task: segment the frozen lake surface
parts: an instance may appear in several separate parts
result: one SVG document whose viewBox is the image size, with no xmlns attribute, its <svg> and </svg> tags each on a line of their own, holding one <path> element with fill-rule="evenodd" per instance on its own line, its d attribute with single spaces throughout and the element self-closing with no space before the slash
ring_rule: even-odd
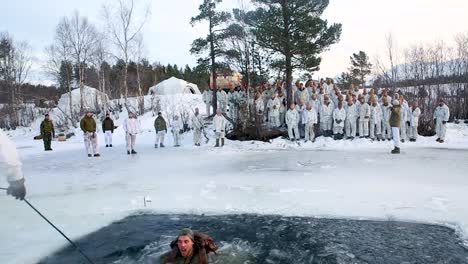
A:
<svg viewBox="0 0 468 264">
<path fill-rule="evenodd" d="M 403 147 L 401 155 L 389 155 L 390 143 L 376 143 L 376 147 L 341 150 L 321 149 L 303 149 L 292 146 L 270 149 L 247 143 L 227 145 L 224 149 L 214 149 L 208 145 L 197 149 L 187 144 L 181 148 L 154 149 L 150 144 L 140 145 L 136 156 L 126 156 L 123 145 L 118 144 L 112 149 L 101 149 L 102 158 L 87 158 L 78 140 L 67 145 L 54 143 L 54 152 L 43 153 L 40 149 L 41 141 L 19 145 L 23 160 L 28 189 L 28 199 L 70 237 L 80 241 L 100 263 L 123 263 L 127 261 L 151 260 L 166 249 L 167 244 L 180 227 L 187 225 L 208 232 L 221 242 L 226 252 L 247 252 L 245 257 L 264 263 L 288 263 L 293 255 L 299 258 L 297 263 L 383 263 L 383 258 L 391 257 L 386 263 L 440 263 L 468 263 L 466 250 L 462 246 L 468 237 L 468 209 L 466 205 L 468 189 L 468 150 L 459 149 Z M 0 197 L 3 212 L 0 216 L 0 263 L 36 263 L 66 245 L 66 241 L 25 205 L 6 197 Z M 59 252 L 45 263 L 77 263 L 58 260 L 65 256 Z M 140 138 L 141 142 L 152 142 L 152 133 Z M 189 214 L 188 219 L 172 220 L 177 214 Z M 224 224 L 233 229 L 221 229 Z M 136 213 L 145 213 L 140 216 L 131 216 Z M 206 213 L 209 217 L 196 216 Z M 420 225 L 426 223 L 441 225 Z"/>
</svg>

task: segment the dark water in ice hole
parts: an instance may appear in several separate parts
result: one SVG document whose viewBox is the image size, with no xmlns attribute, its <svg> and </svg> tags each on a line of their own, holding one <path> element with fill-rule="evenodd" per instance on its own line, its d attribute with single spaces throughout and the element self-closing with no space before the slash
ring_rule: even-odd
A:
<svg viewBox="0 0 468 264">
<path fill-rule="evenodd" d="M 291 217 L 256 215 L 224 215 L 220 216 L 139 214 L 127 217 L 86 236 L 76 242 L 96 263 L 158 263 L 158 257 L 169 249 L 169 244 L 183 227 L 189 227 L 206 233 L 214 237 L 220 247 L 219 255 L 212 257 L 212 263 L 232 264 L 237 263 L 317 263 L 390 263 L 422 263 L 456 264 L 468 263 L 468 252 L 454 230 L 443 226 L 390 221 L 370 221 L 327 219 L 321 219 L 306 217 Z M 67 246 L 38 262 L 44 264 L 85 263 L 81 256 L 71 248 Z"/>
</svg>

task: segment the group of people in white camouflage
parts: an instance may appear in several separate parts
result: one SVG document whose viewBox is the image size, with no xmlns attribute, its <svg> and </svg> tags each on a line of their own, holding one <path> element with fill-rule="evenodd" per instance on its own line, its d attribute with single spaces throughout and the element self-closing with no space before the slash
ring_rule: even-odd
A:
<svg viewBox="0 0 468 264">
<path fill-rule="evenodd" d="M 399 141 L 403 142 L 408 141 L 415 142 L 418 137 L 418 127 L 421 111 L 416 101 L 410 105 L 401 94 L 395 93 L 392 98 L 387 89 L 382 90 L 378 95 L 374 89 L 366 90 L 353 85 L 345 94 L 330 80 L 317 82 L 310 80 L 304 84 L 298 81 L 292 87 L 293 104 L 287 106 L 287 96 L 284 82 L 272 82 L 256 90 L 248 90 L 252 96 L 247 97 L 246 90 L 240 87 L 232 88 L 227 93 L 220 88 L 216 93 L 217 105 L 224 114 L 229 108 L 228 116 L 235 121 L 239 116 L 239 106 L 248 102 L 251 109 L 254 109 L 261 124 L 272 128 L 287 127 L 289 139 L 293 141 L 303 139 L 307 141 L 314 141 L 317 135 L 339 139 L 369 138 L 373 140 L 389 140 L 393 138 L 390 120 L 395 98 L 400 105 L 399 118 Z M 450 115 L 449 110 L 445 102 L 441 101 L 434 113 L 434 118 L 439 142 L 443 143 L 445 139 L 445 125 Z M 203 100 L 206 105 L 206 112 L 210 115 L 213 96 L 213 90 L 208 90 L 203 93 Z"/>
<path fill-rule="evenodd" d="M 287 127 L 289 139 L 293 141 L 301 140 L 314 142 L 317 135 L 339 139 L 369 138 L 373 140 L 394 140 L 395 148 L 399 150 L 399 142 L 409 141 L 414 142 L 418 139 L 418 128 L 421 111 L 416 101 L 410 105 L 401 94 L 395 93 L 393 98 L 385 88 L 378 96 L 374 89 L 360 89 L 354 86 L 343 94 L 339 88 L 331 80 L 316 82 L 311 80 L 304 84 L 298 81 L 293 85 L 292 94 L 292 103 L 287 107 L 287 97 L 284 83 L 280 82 L 267 84 L 260 89 L 251 91 L 252 97 L 248 96 L 245 90 L 239 87 L 233 88 L 227 93 L 221 89 L 216 92 L 216 96 L 218 108 L 213 120 L 216 143 L 215 147 L 224 146 L 226 130 L 228 123 L 225 114 L 234 122 L 241 118 L 238 110 L 247 103 L 255 113 L 254 117 L 259 125 L 265 125 L 271 128 Z M 154 126 L 156 134 L 154 148 L 163 148 L 166 134 L 169 128 L 174 138 L 174 146 L 178 148 L 181 144 L 181 136 L 187 128 L 193 129 L 193 140 L 195 146 L 201 146 L 202 136 L 204 132 L 204 120 L 197 107 L 186 128 L 179 116 L 175 115 L 168 126 L 160 111 L 154 122 Z M 86 151 L 89 157 L 100 157 L 96 132 L 96 123 L 91 112 L 87 112 L 80 124 L 83 134 Z M 137 134 L 141 133 L 141 125 L 135 113 L 129 113 L 128 118 L 122 124 L 127 145 L 127 154 L 137 154 L 135 147 Z M 450 111 L 444 101 L 440 100 L 433 116 L 436 125 L 437 141 L 441 143 L 445 142 L 446 126 L 450 116 Z M 110 115 L 106 113 L 106 117 L 102 123 L 102 131 L 105 135 L 106 147 L 112 147 L 112 137 L 115 127 Z M 211 109 L 213 98 L 213 90 L 206 90 L 203 94 L 203 100 L 206 105 L 207 116 L 211 116 Z M 41 135 L 54 134 L 52 122 L 47 114 L 41 126 Z M 49 136 L 44 136 L 45 150 L 51 151 Z M 396 136 L 395 128 L 399 128 Z"/>
</svg>

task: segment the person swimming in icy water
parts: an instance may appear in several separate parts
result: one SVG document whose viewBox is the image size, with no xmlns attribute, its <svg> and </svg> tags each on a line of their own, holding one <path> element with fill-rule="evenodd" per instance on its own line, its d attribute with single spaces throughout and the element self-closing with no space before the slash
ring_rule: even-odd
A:
<svg viewBox="0 0 468 264">
<path fill-rule="evenodd" d="M 213 239 L 207 235 L 187 228 L 183 228 L 179 234 L 176 240 L 172 241 L 170 245 L 172 250 L 161 256 L 160 260 L 160 264 L 208 264 L 208 254 L 212 252 L 215 253 L 219 249 L 215 244 Z"/>
</svg>

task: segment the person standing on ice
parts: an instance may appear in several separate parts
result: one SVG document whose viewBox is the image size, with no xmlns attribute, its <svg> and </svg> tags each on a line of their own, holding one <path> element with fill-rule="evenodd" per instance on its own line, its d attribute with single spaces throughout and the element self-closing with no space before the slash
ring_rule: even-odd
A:
<svg viewBox="0 0 468 264">
<path fill-rule="evenodd" d="M 110 118 L 110 114 L 108 113 L 106 113 L 106 118 L 103 120 L 102 125 L 102 130 L 104 134 L 105 138 L 106 147 L 113 147 L 112 142 L 112 137 L 114 130 L 115 126 L 114 125 L 114 121 Z"/>
<path fill-rule="evenodd" d="M 354 139 L 356 136 L 356 127 L 357 113 L 356 104 L 354 104 L 352 99 L 350 98 L 349 97 L 346 111 L 345 130 L 347 139 Z"/>
<path fill-rule="evenodd" d="M 446 142 L 445 141 L 446 131 L 446 124 L 449 120 L 450 115 L 450 111 L 448 107 L 443 99 L 439 99 L 439 105 L 436 109 L 433 116 L 436 126 L 437 142 L 442 143 Z"/>
<path fill-rule="evenodd" d="M 287 109 L 286 104 L 286 99 L 281 89 L 280 89 L 278 93 L 278 94 L 277 98 L 280 103 L 279 112 L 279 119 L 280 125 L 282 128 L 285 124 L 285 117 Z"/>
<path fill-rule="evenodd" d="M 421 114 L 421 111 L 418 105 L 417 101 L 414 101 L 412 105 L 410 119 L 410 124 L 409 135 L 410 139 L 408 140 L 411 142 L 416 142 L 416 141 L 418 137 L 418 130 L 419 118 Z"/>
<path fill-rule="evenodd" d="M 392 130 L 392 134 L 393 138 L 394 148 L 391 152 L 393 154 L 399 154 L 400 152 L 400 132 L 401 118 L 401 114 L 402 108 L 401 108 L 399 100 L 393 100 L 393 106 L 389 109 L 391 109 L 391 113 L 389 122 Z"/>
<path fill-rule="evenodd" d="M 315 142 L 315 126 L 318 122 L 318 116 L 316 110 L 312 106 L 311 102 L 309 100 L 306 105 L 306 110 L 303 111 L 302 116 L 303 114 L 302 121 L 305 126 L 305 142 L 309 141 Z"/>
<path fill-rule="evenodd" d="M 364 96 L 360 96 L 359 101 L 360 101 L 359 114 L 359 134 L 360 138 L 368 137 L 369 135 L 369 126 L 370 112 L 370 108 L 369 104 L 365 101 Z"/>
<path fill-rule="evenodd" d="M 195 112 L 193 117 L 192 115 L 192 121 L 191 119 L 192 127 L 194 130 L 194 145 L 197 146 L 201 146 L 201 142 L 202 130 L 204 127 L 203 119 L 199 113 L 199 109 L 197 108 L 195 108 Z"/>
<path fill-rule="evenodd" d="M 280 126 L 280 119 L 279 121 L 280 109 L 281 104 L 274 91 L 273 93 L 267 104 L 269 125 L 272 128 L 276 128 Z"/>
<path fill-rule="evenodd" d="M 257 93 L 255 97 L 254 103 L 255 107 L 256 115 L 256 122 L 259 122 L 259 124 L 262 124 L 264 120 L 264 104 L 262 96 L 260 93 Z"/>
<path fill-rule="evenodd" d="M 390 123 L 391 110 L 391 106 L 390 101 L 387 101 L 387 98 L 384 97 L 383 101 L 382 110 L 382 137 L 384 141 L 386 138 L 389 142 L 392 138 L 392 135 Z"/>
<path fill-rule="evenodd" d="M 216 143 L 215 147 L 219 147 L 220 145 L 220 140 L 221 142 L 221 146 L 224 146 L 225 140 L 225 131 L 227 123 L 227 119 L 223 116 L 221 109 L 217 109 L 217 113 L 213 119 L 214 130 L 216 138 Z"/>
<path fill-rule="evenodd" d="M 46 114 L 44 119 L 41 123 L 40 128 L 41 135 L 44 143 L 44 150 L 47 151 L 52 151 L 51 144 L 52 139 L 55 138 L 55 131 L 53 123 L 50 119 L 48 114 Z"/>
<path fill-rule="evenodd" d="M 202 97 L 203 97 L 203 101 L 205 104 L 206 108 L 206 112 L 207 116 L 210 116 L 211 114 L 211 109 L 213 94 L 213 89 L 211 88 L 209 89 L 204 91 Z"/>
<path fill-rule="evenodd" d="M 298 111 L 295 108 L 295 104 L 291 104 L 289 110 L 287 111 L 285 119 L 286 119 L 286 123 L 288 130 L 288 135 L 290 140 L 293 141 L 301 139 L 299 133 L 298 128 L 298 124 L 300 119 Z"/>
<path fill-rule="evenodd" d="M 220 87 L 217 93 L 218 107 L 219 108 L 221 108 L 224 114 L 227 110 L 227 102 L 228 100 L 226 92 L 221 88 Z"/>
<path fill-rule="evenodd" d="M 164 148 L 164 141 L 165 135 L 167 132 L 167 127 L 165 119 L 163 117 L 161 112 L 158 112 L 158 116 L 155 120 L 154 124 L 156 135 L 155 144 L 155 148 L 158 148 L 158 146 L 162 148 Z"/>
<path fill-rule="evenodd" d="M 333 119 L 334 123 L 333 128 L 334 140 L 343 139 L 344 135 L 344 128 L 346 116 L 346 111 L 343 107 L 341 100 L 339 103 L 338 101 L 338 108 L 336 108 L 333 112 Z"/>
<path fill-rule="evenodd" d="M 181 141 L 181 136 L 183 125 L 178 115 L 175 115 L 174 118 L 171 123 L 171 131 L 173 135 L 174 141 L 174 147 L 180 147 L 181 144 L 180 139 Z"/>
<path fill-rule="evenodd" d="M 381 140 L 382 134 L 382 110 L 380 106 L 377 102 L 377 98 L 375 97 L 371 97 L 371 105 L 370 110 L 371 108 L 370 123 L 370 138 L 374 141 L 376 137 L 379 142 Z"/>
<path fill-rule="evenodd" d="M 17 199 L 22 200 L 25 198 L 26 194 L 25 180 L 23 176 L 22 165 L 15 145 L 0 128 L 0 174 L 4 175 L 9 184 L 7 191 L 7 195 L 10 195 Z"/>
<path fill-rule="evenodd" d="M 98 157 L 100 156 L 98 146 L 98 141 L 96 131 L 96 123 L 90 111 L 87 111 L 85 117 L 81 120 L 80 125 L 80 127 L 84 134 L 84 142 L 88 157 Z"/>
<path fill-rule="evenodd" d="M 324 102 L 321 106 L 319 114 L 320 116 L 320 128 L 322 132 L 322 134 L 326 137 L 331 137 L 333 133 L 332 129 L 333 121 L 333 113 L 334 107 L 329 98 L 326 94 L 324 97 Z"/>
<path fill-rule="evenodd" d="M 127 155 L 133 154 L 138 154 L 135 150 L 136 139 L 136 135 L 141 132 L 141 127 L 139 121 L 134 113 L 130 112 L 128 115 L 128 118 L 124 121 L 123 126 L 123 130 L 125 131 L 126 135 Z"/>
<path fill-rule="evenodd" d="M 399 95 L 399 101 L 401 108 L 401 119 L 400 136 L 401 142 L 404 143 L 407 139 L 407 128 L 409 125 L 409 115 L 410 109 L 408 103 L 404 98 L 403 95 Z"/>
</svg>

